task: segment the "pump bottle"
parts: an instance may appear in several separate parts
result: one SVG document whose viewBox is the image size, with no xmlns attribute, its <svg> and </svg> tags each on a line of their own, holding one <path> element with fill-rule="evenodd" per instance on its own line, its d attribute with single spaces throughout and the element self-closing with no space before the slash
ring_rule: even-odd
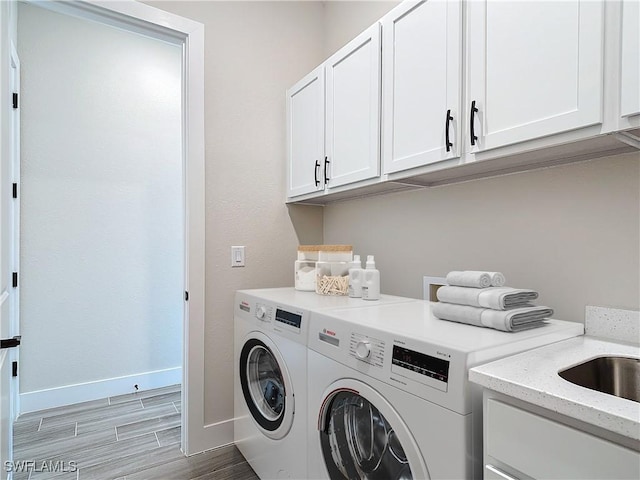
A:
<svg viewBox="0 0 640 480">
<path fill-rule="evenodd" d="M 363 300 L 380 300 L 380 272 L 375 267 L 374 255 L 367 255 L 366 268 L 363 272 L 362 285 L 362 296 Z"/>
<path fill-rule="evenodd" d="M 352 262 L 350 263 L 349 274 L 349 282 L 348 291 L 349 297 L 354 298 L 358 298 L 362 297 L 362 284 L 363 272 L 361 260 L 359 255 L 354 255 Z"/>
</svg>

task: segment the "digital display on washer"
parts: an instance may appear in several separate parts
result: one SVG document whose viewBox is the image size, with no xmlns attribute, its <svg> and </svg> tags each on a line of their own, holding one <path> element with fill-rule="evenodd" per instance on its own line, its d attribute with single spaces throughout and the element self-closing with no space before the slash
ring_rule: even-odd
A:
<svg viewBox="0 0 640 480">
<path fill-rule="evenodd" d="M 278 308 L 276 311 L 275 321 L 283 323 L 292 326 L 296 328 L 301 328 L 302 319 L 302 315 L 289 312 Z"/>
<path fill-rule="evenodd" d="M 416 373 L 447 383 L 449 367 L 450 362 L 442 359 L 394 345 L 392 356 L 392 364 Z"/>
</svg>

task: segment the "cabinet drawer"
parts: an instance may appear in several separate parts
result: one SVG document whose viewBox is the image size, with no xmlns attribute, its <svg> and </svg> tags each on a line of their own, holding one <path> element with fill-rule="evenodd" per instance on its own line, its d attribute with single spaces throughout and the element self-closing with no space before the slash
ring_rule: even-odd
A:
<svg viewBox="0 0 640 480">
<path fill-rule="evenodd" d="M 504 463 L 525 474 L 534 478 L 557 479 L 621 479 L 640 478 L 640 453 L 561 424 L 492 399 L 487 399 L 485 449 L 487 455 Z"/>
</svg>

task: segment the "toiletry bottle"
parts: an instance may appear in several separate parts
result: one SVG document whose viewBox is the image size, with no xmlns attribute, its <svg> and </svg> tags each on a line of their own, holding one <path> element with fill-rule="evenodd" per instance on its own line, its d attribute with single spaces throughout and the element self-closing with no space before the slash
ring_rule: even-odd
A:
<svg viewBox="0 0 640 480">
<path fill-rule="evenodd" d="M 348 291 L 349 297 L 354 298 L 358 298 L 362 297 L 362 285 L 363 271 L 360 256 L 355 254 L 351 263 L 350 261 L 349 276 L 349 282 Z"/>
<path fill-rule="evenodd" d="M 379 300 L 380 296 L 380 272 L 375 267 L 374 255 L 367 255 L 366 268 L 363 272 L 362 285 L 362 296 L 363 300 Z"/>
</svg>

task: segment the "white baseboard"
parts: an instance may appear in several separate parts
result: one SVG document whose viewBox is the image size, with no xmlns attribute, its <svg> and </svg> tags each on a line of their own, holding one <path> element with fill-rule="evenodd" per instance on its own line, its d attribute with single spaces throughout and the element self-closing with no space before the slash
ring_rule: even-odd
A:
<svg viewBox="0 0 640 480">
<path fill-rule="evenodd" d="M 140 391 L 163 387 L 182 383 L 182 367 L 166 369 L 84 383 L 24 393 L 19 395 L 19 413 L 23 413 L 35 411 L 104 398 L 134 392 L 134 385 L 138 385 Z"/>
</svg>

